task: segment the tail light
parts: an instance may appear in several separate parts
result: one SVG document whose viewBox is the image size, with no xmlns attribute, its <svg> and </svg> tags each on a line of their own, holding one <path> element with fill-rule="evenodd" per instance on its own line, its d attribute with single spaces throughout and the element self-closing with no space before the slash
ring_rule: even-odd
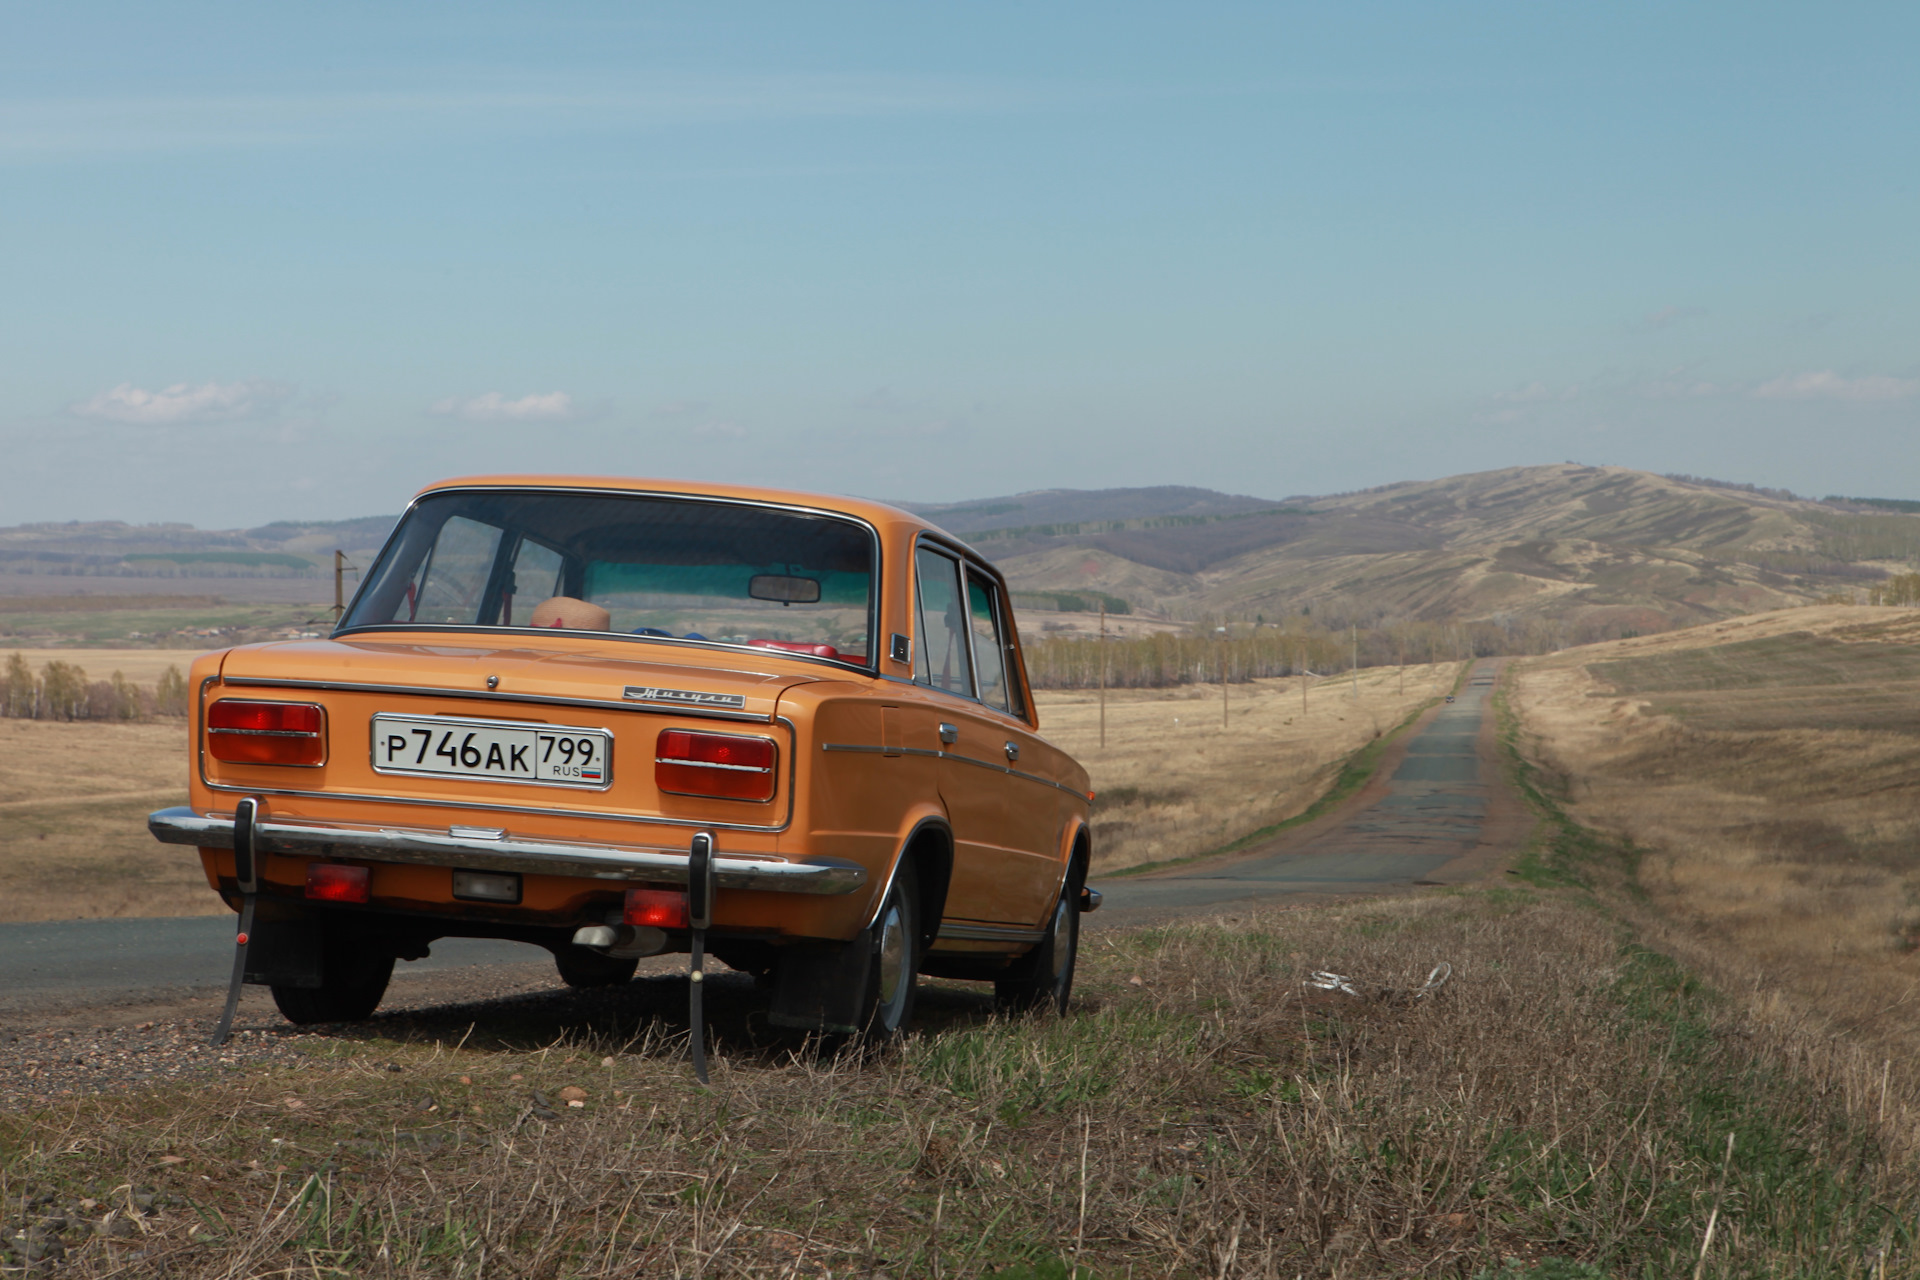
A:
<svg viewBox="0 0 1920 1280">
<path fill-rule="evenodd" d="M 326 750 L 324 709 L 316 704 L 233 699 L 221 699 L 211 704 L 207 716 L 207 747 L 215 759 L 228 763 L 315 766 L 324 763 Z"/>
<path fill-rule="evenodd" d="M 658 736 L 656 754 L 656 784 L 665 793 L 759 802 L 769 801 L 774 795 L 777 752 L 773 741 L 765 738 L 667 729 Z"/>
<path fill-rule="evenodd" d="M 668 929 L 687 928 L 687 895 L 680 891 L 649 889 L 629 889 L 626 894 L 623 916 L 623 924 Z"/>
<path fill-rule="evenodd" d="M 305 897 L 315 900 L 365 904 L 370 896 L 370 870 L 365 867 L 340 864 L 311 863 L 308 867 Z"/>
</svg>

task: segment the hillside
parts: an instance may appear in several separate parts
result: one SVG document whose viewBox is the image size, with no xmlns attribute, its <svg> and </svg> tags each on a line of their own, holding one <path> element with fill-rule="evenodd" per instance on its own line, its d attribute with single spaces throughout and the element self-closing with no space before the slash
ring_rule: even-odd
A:
<svg viewBox="0 0 1920 1280">
<path fill-rule="evenodd" d="M 1031 630 L 1085 627 L 1103 599 L 1125 629 L 1151 631 L 1205 616 L 1276 620 L 1306 612 L 1326 623 L 1491 621 L 1530 628 L 1554 645 L 1651 631 L 1852 594 L 1920 560 L 1920 504 L 1892 500 L 1799 498 L 1787 493 L 1613 468 L 1565 464 L 1484 472 L 1345 494 L 1268 499 L 1183 486 L 1041 491 L 949 504 L 905 504 L 970 542 L 1006 570 Z M 337 546 L 364 567 L 393 522 L 391 516 L 323 523 L 278 523 L 247 530 L 208 531 L 185 525 L 43 524 L 0 529 L 0 597 L 171 592 L 246 601 L 314 601 L 331 595 L 331 553 Z"/>
<path fill-rule="evenodd" d="M 1144 611 L 1182 617 L 1278 618 L 1306 611 L 1330 621 L 1510 619 L 1558 628 L 1562 642 L 1668 628 L 1720 617 L 1808 603 L 1905 571 L 1920 550 L 1920 518 L 1887 504 L 1799 498 L 1784 493 L 1657 476 L 1623 468 L 1562 465 L 1499 470 L 1339 495 L 1293 498 L 1256 508 L 1222 494 L 1211 511 L 1195 496 L 1181 514 L 1047 528 L 1025 523 L 967 531 L 970 541 L 995 559 L 1023 594 L 1111 594 Z M 1017 498 L 969 503 L 969 511 L 991 510 Z"/>
</svg>

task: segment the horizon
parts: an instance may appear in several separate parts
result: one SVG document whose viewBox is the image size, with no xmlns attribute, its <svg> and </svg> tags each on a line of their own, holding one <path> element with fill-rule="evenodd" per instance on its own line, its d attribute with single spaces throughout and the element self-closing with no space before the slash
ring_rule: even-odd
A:
<svg viewBox="0 0 1920 1280">
<path fill-rule="evenodd" d="M 275 11 L 225 4 L 88 6 L 17 14 L 0 61 L 0 225 L 14 245 L 0 335 L 0 437 L 20 485 L 0 503 L 0 525 L 109 519 L 241 527 L 391 509 L 444 475 L 522 470 L 662 474 L 948 503 L 1019 490 L 1185 484 L 1232 493 L 1323 494 L 1570 458 L 1814 494 L 1920 494 L 1919 188 L 1911 179 L 1920 88 L 1906 67 L 1920 12 L 1894 5 L 1762 14 L 1733 4 L 1564 11 L 1497 3 L 1443 13 L 1407 3 L 1318 9 L 1106 7 L 1098 17 L 993 4 L 958 15 L 875 6 L 525 10 L 493 5 Z"/>
</svg>

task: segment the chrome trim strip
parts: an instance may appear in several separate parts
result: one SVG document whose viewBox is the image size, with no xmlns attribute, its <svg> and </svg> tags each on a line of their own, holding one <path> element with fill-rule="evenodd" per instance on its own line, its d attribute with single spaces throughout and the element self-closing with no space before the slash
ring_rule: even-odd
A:
<svg viewBox="0 0 1920 1280">
<path fill-rule="evenodd" d="M 366 826 L 305 820 L 267 819 L 255 823 L 257 847 L 271 853 L 360 858 L 370 861 L 489 870 L 570 875 L 617 881 L 645 880 L 685 883 L 690 855 L 673 850 L 452 834 L 432 829 Z M 797 863 L 719 854 L 716 863 L 718 881 L 723 887 L 814 894 L 847 894 L 860 888 L 867 880 L 867 871 L 855 863 L 831 861 Z M 216 848 L 232 848 L 234 818 L 177 807 L 154 812 L 147 821 L 152 834 L 162 842 Z"/>
<path fill-rule="evenodd" d="M 928 749 L 903 747 L 895 749 L 865 744 L 822 743 L 822 751 L 879 754 L 894 756 L 913 755 L 958 761 L 1052 787 L 1085 801 L 1085 793 L 1048 778 L 956 753 Z"/>
<path fill-rule="evenodd" d="M 1037 943 L 1045 938 L 1046 929 L 1019 928 L 978 924 L 943 923 L 937 940 L 969 941 L 995 941 Z"/>
<path fill-rule="evenodd" d="M 279 678 L 237 677 L 214 677 L 222 684 L 240 687 L 277 688 L 303 688 L 334 691 L 433 697 L 469 698 L 474 700 L 605 710 L 616 709 L 630 713 L 661 715 L 765 724 L 776 718 L 769 714 L 649 705 L 622 700 L 603 700 L 508 693 L 478 689 L 468 690 L 428 686 L 412 686 Z"/>
</svg>

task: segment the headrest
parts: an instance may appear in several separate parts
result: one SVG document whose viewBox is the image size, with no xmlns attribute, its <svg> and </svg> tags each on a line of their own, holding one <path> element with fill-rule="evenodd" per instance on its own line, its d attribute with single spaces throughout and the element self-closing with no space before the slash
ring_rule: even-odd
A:
<svg viewBox="0 0 1920 1280">
<path fill-rule="evenodd" d="M 608 610 L 596 604 L 570 597 L 556 596 L 543 601 L 533 610 L 529 625 L 536 628 L 575 629 L 604 632 L 609 630 L 611 620 Z"/>
</svg>

